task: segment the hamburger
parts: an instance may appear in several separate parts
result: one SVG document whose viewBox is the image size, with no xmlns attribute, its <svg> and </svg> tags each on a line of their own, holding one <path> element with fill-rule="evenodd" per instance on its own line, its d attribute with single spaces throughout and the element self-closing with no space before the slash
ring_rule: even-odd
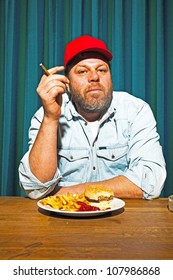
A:
<svg viewBox="0 0 173 280">
<path fill-rule="evenodd" d="M 96 186 L 90 185 L 92 186 L 88 186 L 85 190 L 84 194 L 87 200 L 93 202 L 109 201 L 113 199 L 114 195 L 114 192 L 110 188 L 102 186 Z"/>
</svg>

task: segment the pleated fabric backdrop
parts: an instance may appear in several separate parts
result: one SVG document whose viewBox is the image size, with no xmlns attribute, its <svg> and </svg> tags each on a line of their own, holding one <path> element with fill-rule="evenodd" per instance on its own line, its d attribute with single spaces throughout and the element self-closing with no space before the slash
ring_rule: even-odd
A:
<svg viewBox="0 0 173 280">
<path fill-rule="evenodd" d="M 172 26 L 173 10 L 173 0 L 168 0 L 0 0 L 0 181 L 0 195 L 23 195 L 18 183 L 18 167 L 20 159 L 27 150 L 28 132 L 31 117 L 41 104 L 35 91 L 42 73 L 39 65 L 42 61 L 48 68 L 58 65 L 63 65 L 64 46 L 72 39 L 85 34 L 95 36 L 105 41 L 113 54 L 112 70 L 114 89 L 127 91 L 132 94 L 143 99 L 149 103 L 156 118 L 167 166 L 168 175 L 162 196 L 166 197 L 173 193 L 173 74 L 173 30 Z"/>
</svg>

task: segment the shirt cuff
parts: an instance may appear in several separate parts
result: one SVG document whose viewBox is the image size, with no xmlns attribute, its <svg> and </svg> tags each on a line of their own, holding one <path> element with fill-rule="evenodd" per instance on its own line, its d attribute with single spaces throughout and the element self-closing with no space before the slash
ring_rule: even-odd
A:
<svg viewBox="0 0 173 280">
<path fill-rule="evenodd" d="M 46 195 L 50 193 L 54 190 L 58 183 L 61 178 L 58 168 L 55 174 L 53 179 L 44 183 L 43 183 L 37 179 L 31 171 L 30 169 L 28 157 L 29 156 L 29 152 L 27 152 L 22 159 L 19 166 L 19 178 L 20 186 L 29 197 L 33 199 L 39 199 L 46 196 Z"/>
</svg>

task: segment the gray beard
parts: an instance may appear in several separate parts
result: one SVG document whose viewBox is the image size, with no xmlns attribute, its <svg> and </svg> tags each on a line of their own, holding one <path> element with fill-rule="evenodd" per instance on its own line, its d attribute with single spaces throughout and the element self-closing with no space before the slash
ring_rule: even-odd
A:
<svg viewBox="0 0 173 280">
<path fill-rule="evenodd" d="M 76 98 L 72 98 L 72 102 L 78 106 L 76 107 L 80 107 L 85 113 L 105 113 L 108 109 L 111 103 L 112 99 L 112 95 L 110 95 L 109 98 L 106 99 L 106 102 L 96 100 L 91 104 L 88 103 L 84 101 L 79 98 L 76 101 Z"/>
<path fill-rule="evenodd" d="M 106 97 L 100 100 L 93 98 L 93 102 L 87 102 L 87 101 L 84 97 L 79 94 L 73 93 L 72 91 L 71 97 L 73 104 L 76 105 L 77 108 L 82 108 L 80 109 L 86 113 L 102 113 L 102 114 L 106 112 L 110 106 L 110 105 L 112 101 L 112 93 L 105 96 Z"/>
</svg>

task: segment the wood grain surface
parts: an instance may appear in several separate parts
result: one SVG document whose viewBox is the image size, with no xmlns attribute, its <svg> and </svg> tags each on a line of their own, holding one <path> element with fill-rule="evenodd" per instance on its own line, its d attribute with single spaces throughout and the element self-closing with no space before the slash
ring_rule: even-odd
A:
<svg viewBox="0 0 173 280">
<path fill-rule="evenodd" d="M 124 199 L 126 204 L 124 208 L 117 211 L 111 214 L 89 218 L 83 218 L 67 217 L 39 209 L 37 205 L 37 201 L 22 197 L 0 197 L 0 260 L 37 260 L 43 260 L 47 259 L 52 260 L 123 260 L 151 260 L 149 259 L 158 260 L 173 259 L 173 212 L 170 212 L 167 207 L 167 199 L 156 199 L 151 201 L 136 199 Z"/>
</svg>

